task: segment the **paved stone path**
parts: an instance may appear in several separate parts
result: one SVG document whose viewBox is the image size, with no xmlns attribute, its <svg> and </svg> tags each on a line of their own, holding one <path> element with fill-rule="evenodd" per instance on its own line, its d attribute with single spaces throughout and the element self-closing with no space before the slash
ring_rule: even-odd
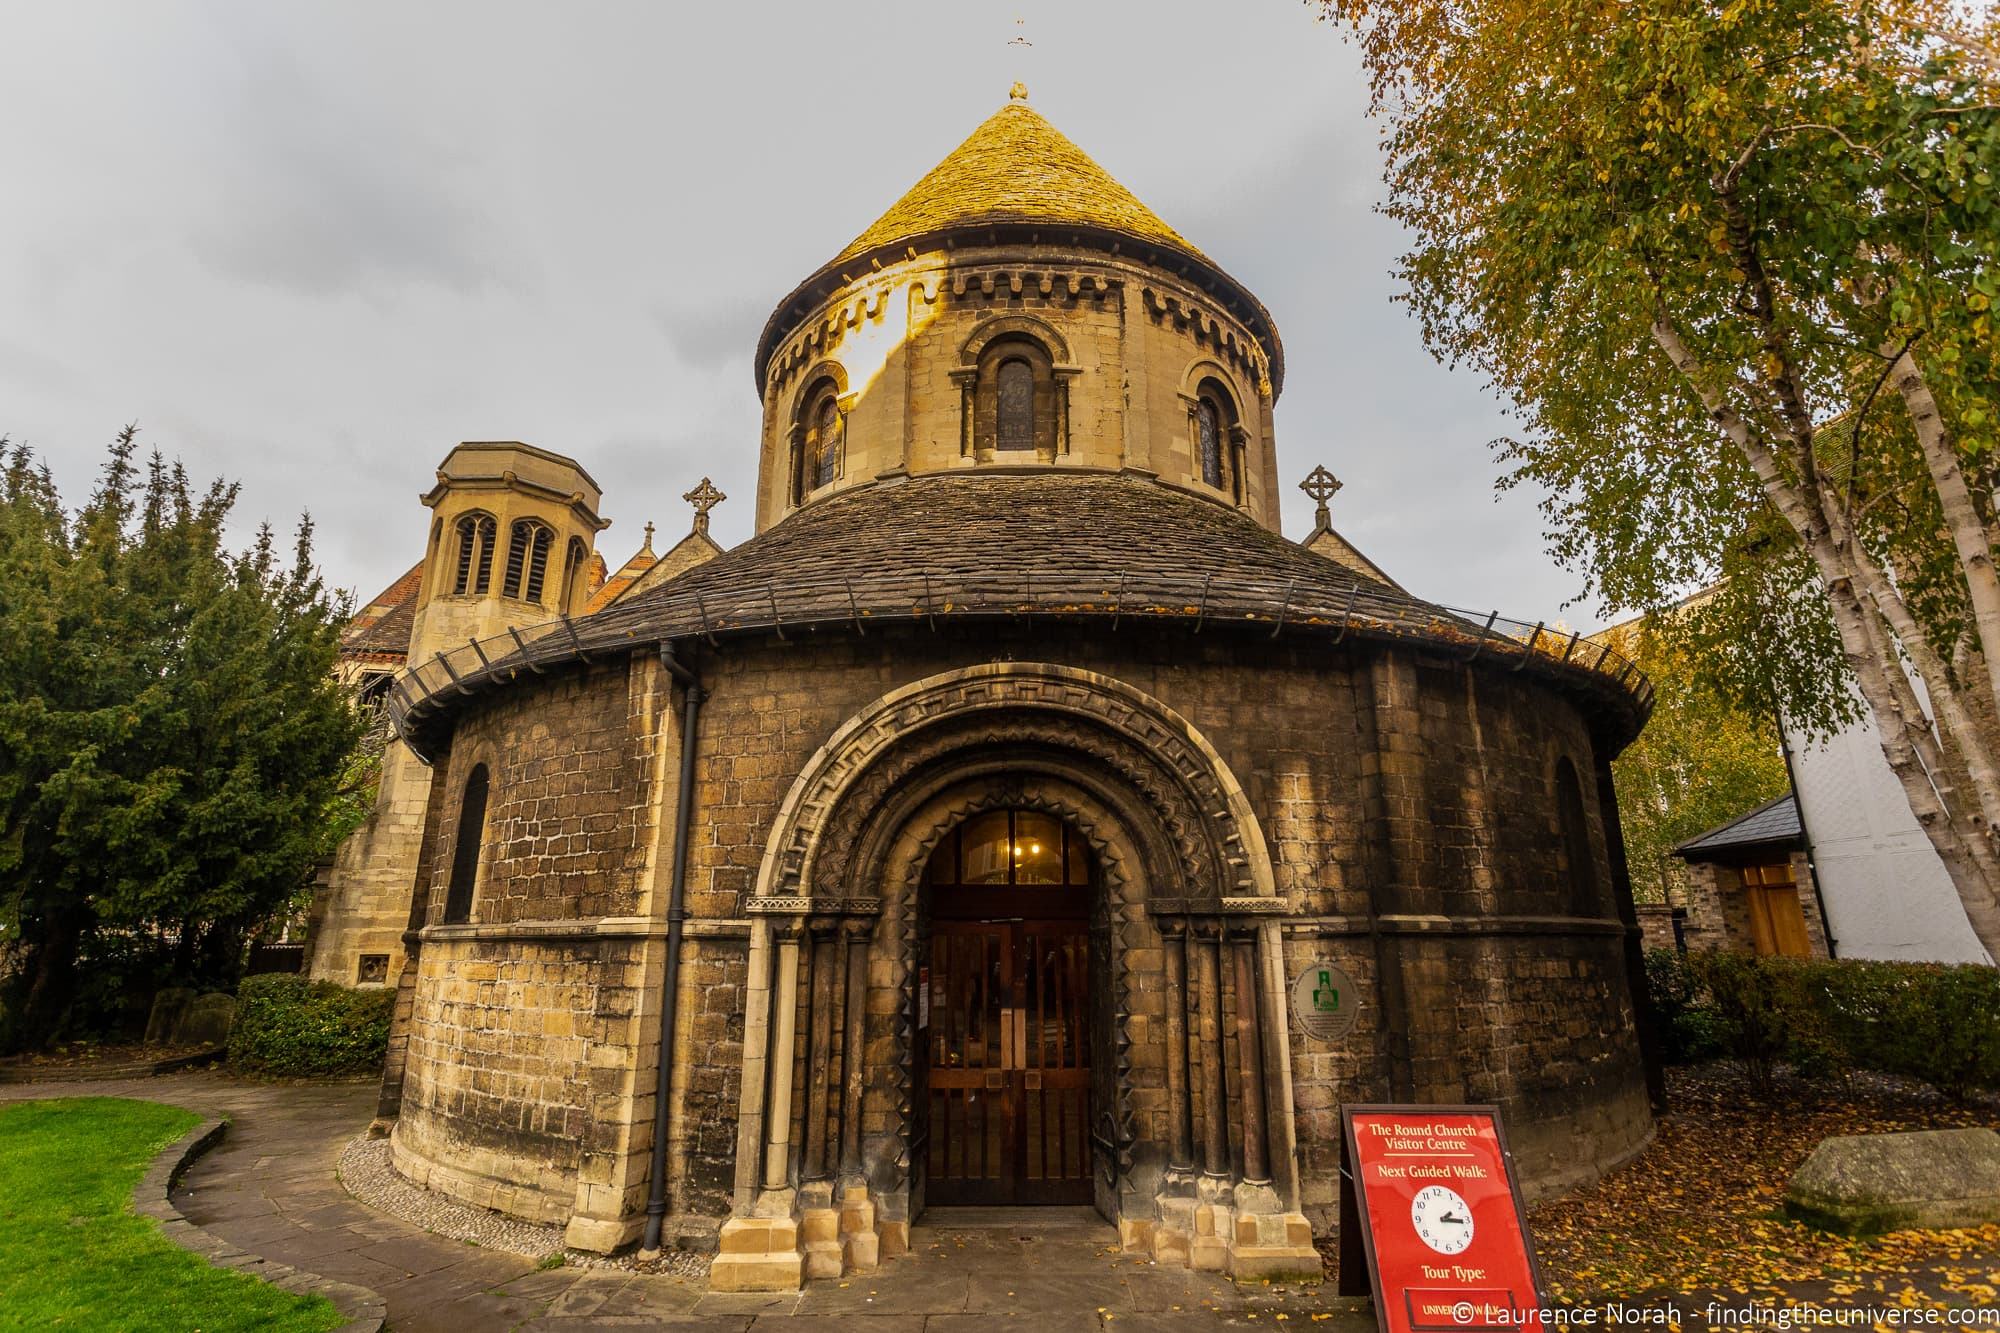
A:
<svg viewBox="0 0 2000 1333">
<path fill-rule="evenodd" d="M 338 1183 L 333 1168 L 344 1146 L 367 1125 L 375 1102 L 374 1082 L 280 1086 L 243 1082 L 206 1071 L 116 1082 L 0 1086 L 0 1100 L 66 1096 L 127 1096 L 179 1105 L 232 1121 L 223 1142 L 188 1170 L 173 1199 L 190 1221 L 240 1248 L 327 1277 L 369 1287 L 386 1298 L 391 1333 L 665 1327 L 726 1333 L 782 1328 L 879 1333 L 984 1333 L 1017 1327 L 1043 1333 L 1231 1327 L 1266 1329 L 1305 1323 L 1359 1333 L 1374 1322 L 1322 1288 L 1239 1287 L 1214 1275 L 1163 1268 L 1118 1252 L 1111 1228 L 915 1228 L 912 1253 L 870 1275 L 813 1283 L 801 1294 L 769 1297 L 707 1292 L 703 1283 L 618 1270 L 571 1268 L 540 1270 L 525 1259 L 437 1237 L 358 1203 Z"/>
</svg>

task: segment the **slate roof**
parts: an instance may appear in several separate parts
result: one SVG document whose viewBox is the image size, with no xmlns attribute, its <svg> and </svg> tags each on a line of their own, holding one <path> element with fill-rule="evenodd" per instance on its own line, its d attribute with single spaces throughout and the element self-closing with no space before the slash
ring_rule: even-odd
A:
<svg viewBox="0 0 2000 1333">
<path fill-rule="evenodd" d="M 1036 237 L 1046 243 L 1078 244 L 1140 256 L 1162 251 L 1162 265 L 1186 275 L 1249 326 L 1266 348 L 1274 396 L 1283 386 L 1283 351 L 1272 318 L 1257 298 L 1167 224 L 1087 154 L 1023 100 L 1009 100 L 846 247 L 779 303 L 760 335 L 753 367 L 761 396 L 769 357 L 780 340 L 850 273 L 867 273 L 870 260 L 890 261 L 966 232 L 1008 241 Z"/>
<path fill-rule="evenodd" d="M 1247 627 L 1268 638 L 1282 632 L 1420 639 L 1501 665 L 1516 662 L 1568 683 L 1618 715 L 1617 731 L 1635 733 L 1649 698 L 1642 676 L 1616 680 L 1553 653 L 1564 641 L 1545 637 L 1536 653 L 1474 621 L 1357 573 L 1260 526 L 1240 513 L 1141 474 L 1066 468 L 936 474 L 859 486 L 806 506 L 758 536 L 654 588 L 640 590 L 590 618 L 543 627 L 515 648 L 466 655 L 448 672 L 433 662 L 405 681 L 394 704 L 409 736 L 438 725 L 463 696 L 518 669 L 524 659 L 538 664 L 602 651 L 627 652 L 662 640 L 753 631 L 863 630 L 872 623 L 928 623 L 942 632 L 962 618 L 1090 617 L 1107 625 L 1166 618 L 1220 634 Z"/>
<path fill-rule="evenodd" d="M 1803 846 L 1803 829 L 1795 793 L 1788 792 L 1748 812 L 1679 844 L 1673 850 L 1675 855 L 1692 860 L 1705 860 L 1719 854 L 1771 846 Z"/>
</svg>

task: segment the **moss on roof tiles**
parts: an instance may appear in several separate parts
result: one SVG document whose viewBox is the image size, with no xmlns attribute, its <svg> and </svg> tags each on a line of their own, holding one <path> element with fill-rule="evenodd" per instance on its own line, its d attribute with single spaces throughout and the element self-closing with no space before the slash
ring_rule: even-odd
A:
<svg viewBox="0 0 2000 1333">
<path fill-rule="evenodd" d="M 836 265 L 894 243 L 959 227 L 1002 222 L 1096 227 L 1175 249 L 1209 261 L 1112 176 L 1024 101 L 1010 101 L 981 125 L 831 262 Z"/>
</svg>

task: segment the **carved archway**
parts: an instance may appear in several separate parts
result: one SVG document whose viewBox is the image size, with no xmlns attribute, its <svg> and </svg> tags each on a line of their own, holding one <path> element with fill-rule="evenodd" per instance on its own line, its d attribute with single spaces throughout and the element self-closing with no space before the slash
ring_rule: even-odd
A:
<svg viewBox="0 0 2000 1333">
<path fill-rule="evenodd" d="M 1240 783 L 1211 743 L 1183 717 L 1150 695 L 1110 676 L 1050 663 L 990 663 L 941 674 L 892 691 L 851 717 L 809 758 L 778 809 L 752 899 L 811 898 L 836 887 L 818 873 L 818 861 L 827 853 L 843 799 L 893 754 L 917 754 L 933 730 L 975 719 L 1021 729 L 1053 718 L 1069 724 L 1070 743 L 1123 771 L 1134 772 L 1134 754 L 1144 757 L 1163 812 L 1170 803 L 1185 811 L 1182 852 L 1221 869 L 1214 889 L 1221 899 L 1277 897 L 1267 844 Z M 977 732 L 967 732 L 963 743 L 978 742 Z"/>
<path fill-rule="evenodd" d="M 772 1244 L 793 1218 L 803 1232 L 905 1237 L 922 1200 L 915 1044 L 920 1038 L 921 877 L 940 837 L 972 814 L 1001 807 L 1044 810 L 1080 831 L 1096 856 L 1105 966 L 1092 983 L 1102 1057 L 1093 1057 L 1092 1160 L 1101 1163 L 1099 1206 L 1138 1235 L 1159 1233 L 1190 1245 L 1200 1225 L 1234 1235 L 1221 1212 L 1257 1219 L 1259 1245 L 1284 1236 L 1296 1197 L 1279 912 L 1268 849 L 1243 789 L 1212 744 L 1180 714 L 1125 681 L 1047 663 L 992 663 L 943 673 L 893 691 L 856 712 L 810 757 L 780 804 L 746 911 L 754 924 L 745 992 L 744 1062 L 738 1131 L 736 1214 L 724 1231 L 745 1245 Z M 806 1275 L 838 1274 L 866 1262 L 828 1242 L 800 1251 Z"/>
</svg>

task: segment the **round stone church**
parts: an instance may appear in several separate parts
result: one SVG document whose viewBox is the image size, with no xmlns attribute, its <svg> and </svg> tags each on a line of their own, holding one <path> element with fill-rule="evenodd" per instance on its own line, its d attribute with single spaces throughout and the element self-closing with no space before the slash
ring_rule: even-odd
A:
<svg viewBox="0 0 2000 1333">
<path fill-rule="evenodd" d="M 1627 663 L 1577 636 L 1449 611 L 1413 597 L 1330 528 L 1323 471 L 1319 528 L 1303 543 L 1282 536 L 1273 412 L 1287 366 L 1266 306 L 1041 118 L 1021 90 L 865 232 L 778 302 L 755 348 L 762 421 L 755 537 L 726 552 L 705 538 L 712 487 L 695 492 L 703 550 L 587 613 L 546 559 L 588 559 L 598 492 L 574 463 L 526 446 L 460 446 L 442 472 L 416 613 L 436 625 L 502 589 L 526 608 L 505 631 L 413 653 L 389 695 L 398 736 L 428 777 L 412 790 L 408 866 L 381 850 L 370 901 L 393 897 L 397 940 L 365 962 L 399 990 L 381 1113 L 398 1171 L 423 1185 L 521 1218 L 566 1224 L 572 1246 L 713 1248 L 716 1289 L 776 1290 L 893 1261 L 928 1208 L 1068 1205 L 1095 1209 L 1133 1252 L 1244 1277 L 1319 1273 L 1314 1239 L 1334 1226 L 1343 1103 L 1497 1103 L 1531 1195 L 1573 1186 L 1632 1154 L 1652 1132 L 1635 997 L 1638 944 L 1608 765 L 1644 722 L 1650 690 Z M 523 545 L 468 508 L 483 488 L 569 517 Z"/>
</svg>

